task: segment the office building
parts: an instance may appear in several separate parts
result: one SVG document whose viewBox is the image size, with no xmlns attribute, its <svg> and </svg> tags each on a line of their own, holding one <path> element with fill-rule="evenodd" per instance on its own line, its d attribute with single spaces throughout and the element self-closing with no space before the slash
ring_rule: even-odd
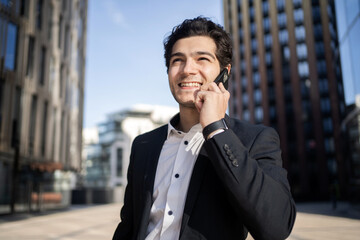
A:
<svg viewBox="0 0 360 240">
<path fill-rule="evenodd" d="M 131 145 L 136 136 L 152 130 L 165 124 L 178 112 L 178 108 L 164 106 L 142 105 L 136 105 L 131 108 L 109 114 L 104 122 L 99 124 L 96 129 L 84 129 L 84 148 L 83 189 L 87 194 L 89 199 L 85 199 L 85 203 L 94 203 L 119 202 L 123 200 L 123 192 L 127 182 L 127 173 L 131 149 Z"/>
<path fill-rule="evenodd" d="M 335 55 L 338 44 L 334 4 L 333 0 L 224 0 L 224 19 L 225 27 L 232 37 L 234 58 L 230 88 L 231 97 L 229 111 L 230 115 L 257 124 L 263 124 L 274 127 L 279 133 L 284 164 L 288 171 L 288 175 L 294 196 L 297 200 L 328 199 L 331 194 L 329 190 L 332 186 L 339 183 L 342 191 L 345 191 L 346 182 L 344 174 L 344 161 L 340 125 L 345 113 L 345 108 L 340 63 L 339 59 Z"/>
<path fill-rule="evenodd" d="M 70 188 L 75 185 L 74 174 L 81 166 L 81 139 L 83 116 L 84 79 L 86 39 L 87 0 L 0 0 L 0 162 L 0 213 L 23 211 L 42 210 L 48 207 L 60 207 L 67 206 L 70 202 Z"/>
<path fill-rule="evenodd" d="M 349 198 L 358 202 L 360 202 L 360 70 L 359 66 L 360 58 L 360 0 L 355 0 L 349 1 L 335 0 L 338 31 L 339 47 L 335 57 L 341 58 L 342 70 L 342 76 L 344 84 L 345 101 L 347 106 L 346 116 L 342 123 L 342 128 L 344 136 L 346 140 L 346 152 L 345 157 L 348 163 L 347 170 L 347 175 L 349 178 Z"/>
</svg>

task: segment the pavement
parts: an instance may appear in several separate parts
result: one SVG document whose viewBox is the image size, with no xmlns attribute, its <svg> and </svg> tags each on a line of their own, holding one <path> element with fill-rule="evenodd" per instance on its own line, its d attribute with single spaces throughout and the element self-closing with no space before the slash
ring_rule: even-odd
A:
<svg viewBox="0 0 360 240">
<path fill-rule="evenodd" d="M 119 221 L 119 212 L 122 204 L 116 202 L 115 204 L 78 206 L 73 206 L 66 210 L 50 211 L 39 213 L 26 214 L 4 215 L 0 215 L 0 240 L 86 240 L 94 240 L 111 239 L 114 231 Z M 360 239 L 360 213 L 359 209 L 345 202 L 340 202 L 335 210 L 332 209 L 331 203 L 301 203 L 297 204 L 298 213 L 294 228 L 288 240 L 308 240 L 312 239 L 321 240 L 348 240 Z M 249 235 L 248 240 L 253 239 Z"/>
</svg>

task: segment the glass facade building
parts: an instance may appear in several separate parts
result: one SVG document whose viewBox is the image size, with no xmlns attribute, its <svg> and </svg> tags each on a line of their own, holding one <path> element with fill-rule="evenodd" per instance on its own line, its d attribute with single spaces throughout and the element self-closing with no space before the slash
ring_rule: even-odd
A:
<svg viewBox="0 0 360 240">
<path fill-rule="evenodd" d="M 83 117 L 84 76 L 86 40 L 87 0 L 0 0 L 0 213 L 39 210 L 49 207 L 67 206 L 70 202 L 70 194 L 75 172 L 81 167 L 81 136 Z"/>
<path fill-rule="evenodd" d="M 225 27 L 232 37 L 234 58 L 230 86 L 231 99 L 229 109 L 230 115 L 256 124 L 264 124 L 275 128 L 280 135 L 284 166 L 288 171 L 293 193 L 297 200 L 326 199 L 330 197 L 329 188 L 336 183 L 340 183 L 344 190 L 346 183 L 344 172 L 344 161 L 340 125 L 345 113 L 345 107 L 340 62 L 335 56 L 338 45 L 337 30 L 334 1 L 328 0 L 224 0 L 224 19 Z"/>
<path fill-rule="evenodd" d="M 342 69 L 342 74 L 344 85 L 345 100 L 347 107 L 347 111 L 346 116 L 342 123 L 342 128 L 344 136 L 347 141 L 346 145 L 347 149 L 345 156 L 349 162 L 348 167 L 348 171 L 351 199 L 360 202 L 360 70 L 359 66 L 360 58 L 360 0 L 345 1 L 339 0 L 335 0 L 335 4 L 337 17 L 338 34 L 339 42 L 339 49 L 336 56 L 341 59 Z"/>
</svg>

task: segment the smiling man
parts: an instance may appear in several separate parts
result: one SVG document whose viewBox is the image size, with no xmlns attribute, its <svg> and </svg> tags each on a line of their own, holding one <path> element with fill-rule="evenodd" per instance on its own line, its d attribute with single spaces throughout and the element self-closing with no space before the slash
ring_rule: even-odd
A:
<svg viewBox="0 0 360 240">
<path fill-rule="evenodd" d="M 228 117 L 226 111 L 230 95 L 221 82 L 218 86 L 213 81 L 224 68 L 230 73 L 232 53 L 231 40 L 222 27 L 205 18 L 200 17 L 187 20 L 174 28 L 171 34 L 164 42 L 166 63 L 170 89 L 179 106 L 179 113 L 172 118 L 168 124 L 138 137 L 133 142 L 128 173 L 128 184 L 125 192 L 124 205 L 121 211 L 121 220 L 112 239 L 166 239 L 246 239 L 248 232 L 256 239 L 284 239 L 290 234 L 295 220 L 296 210 L 290 191 L 286 170 L 282 168 L 282 162 L 278 136 L 273 129 L 263 126 L 256 126 Z"/>
</svg>

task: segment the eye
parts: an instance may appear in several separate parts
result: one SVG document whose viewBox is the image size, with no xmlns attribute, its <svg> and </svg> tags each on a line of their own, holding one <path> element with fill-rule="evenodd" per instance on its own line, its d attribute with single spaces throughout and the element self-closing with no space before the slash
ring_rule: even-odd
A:
<svg viewBox="0 0 360 240">
<path fill-rule="evenodd" d="M 174 64 L 178 62 L 181 62 L 183 60 L 180 58 L 174 58 L 171 60 L 171 64 Z"/>
<path fill-rule="evenodd" d="M 199 57 L 198 60 L 201 61 L 209 61 L 211 60 L 207 57 Z"/>
</svg>

